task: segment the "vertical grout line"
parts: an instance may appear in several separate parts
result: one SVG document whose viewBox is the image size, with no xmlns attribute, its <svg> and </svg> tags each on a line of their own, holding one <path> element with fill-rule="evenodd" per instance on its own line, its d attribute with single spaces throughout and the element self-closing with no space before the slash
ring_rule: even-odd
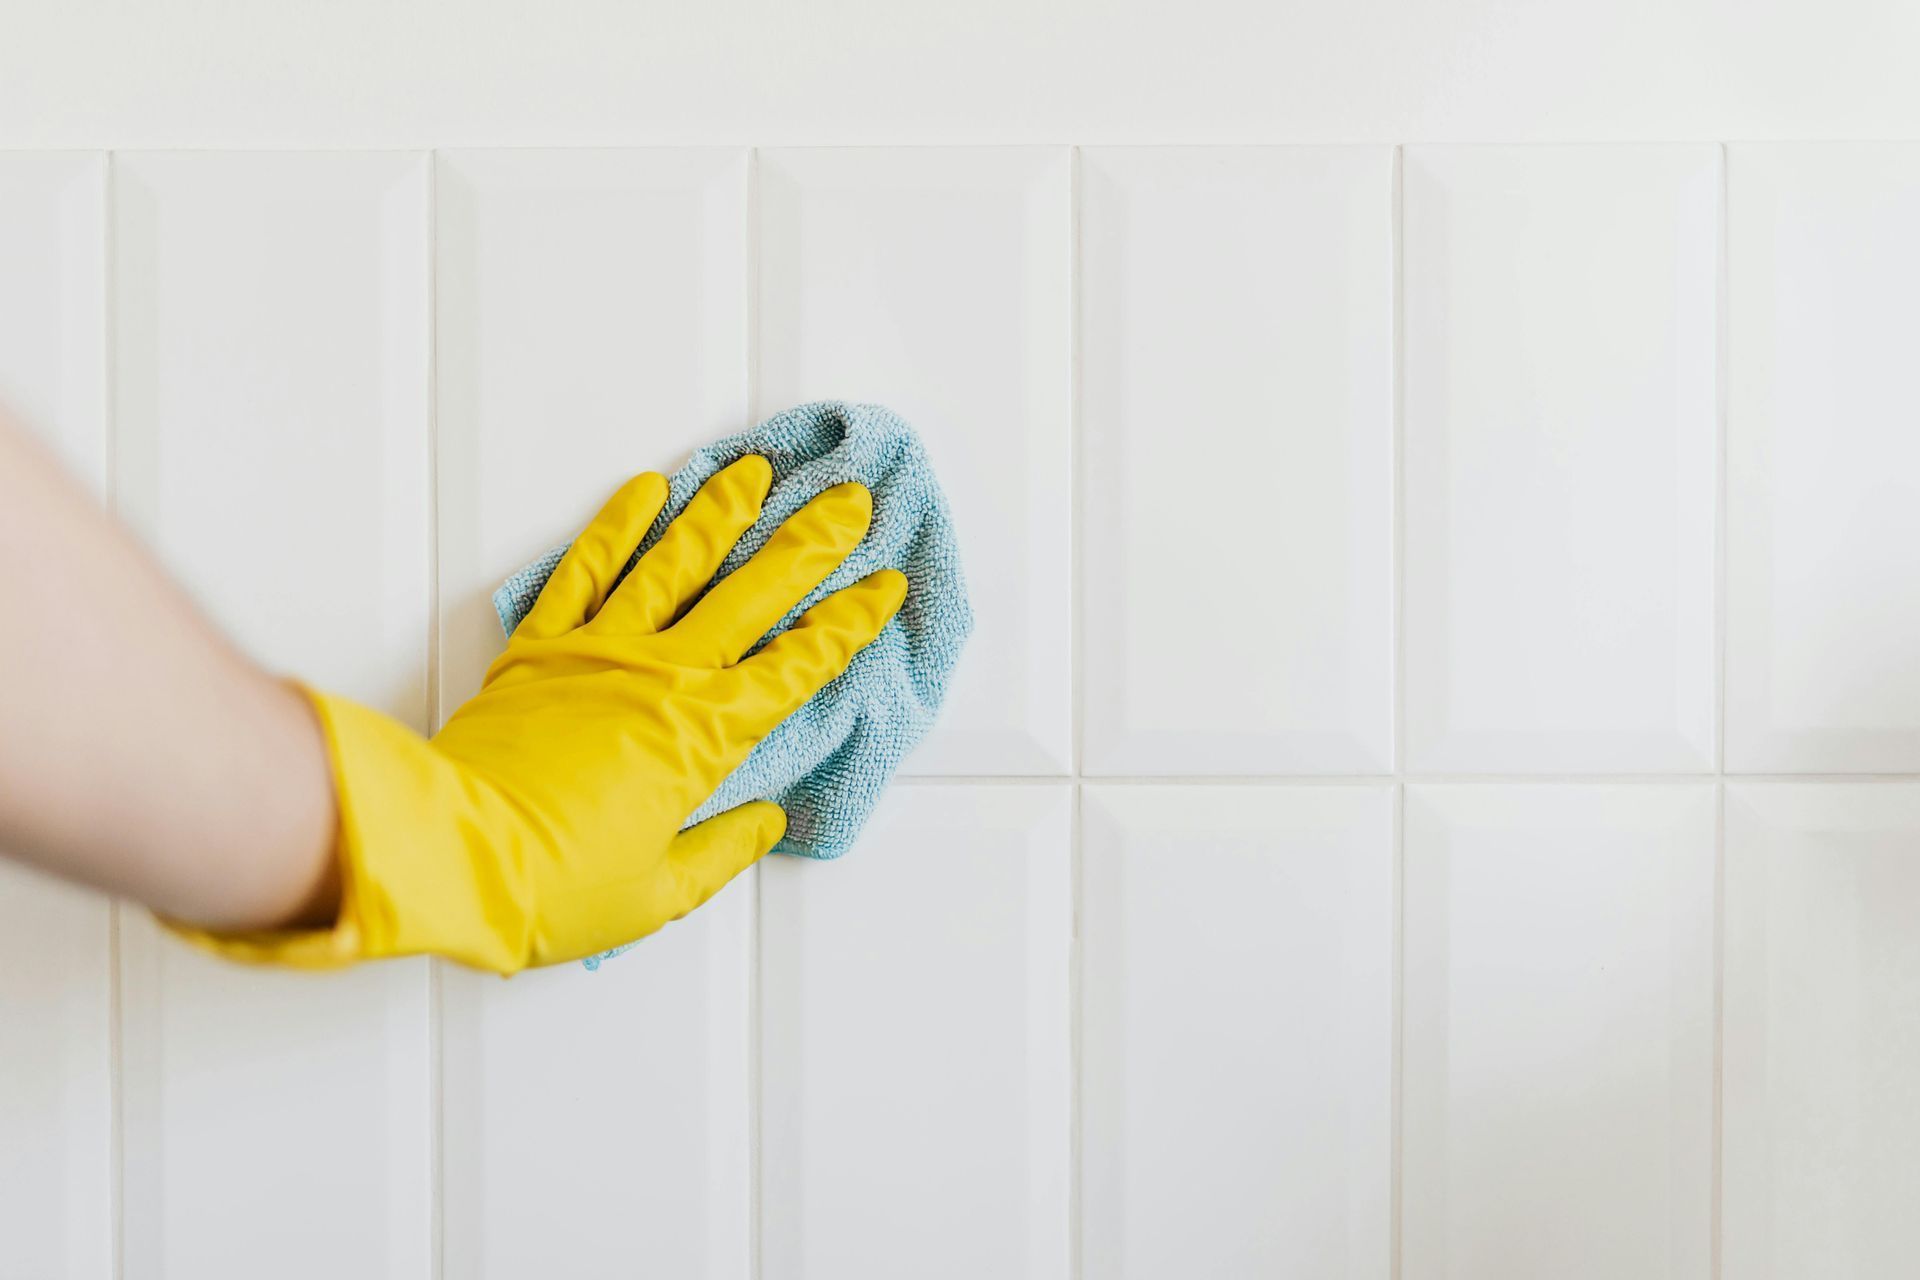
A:
<svg viewBox="0 0 1920 1280">
<path fill-rule="evenodd" d="M 1716 478 L 1715 565 L 1714 570 L 1716 719 L 1715 724 L 1715 857 L 1712 943 L 1713 947 L 1711 1177 L 1709 1227 L 1710 1276 L 1717 1280 L 1722 1271 L 1724 983 L 1726 856 L 1725 852 L 1726 694 L 1728 522 L 1728 449 L 1730 352 L 1729 271 L 1729 152 L 1725 143 L 1718 146 L 1718 240 L 1716 258 Z"/>
<path fill-rule="evenodd" d="M 440 713 L 440 663 L 441 659 L 439 509 L 439 397 L 438 374 L 440 351 L 438 324 L 439 247 L 438 243 L 439 163 L 437 150 L 425 153 L 428 167 L 426 209 L 427 279 L 425 324 L 428 330 L 426 408 L 427 483 L 427 541 L 429 612 L 427 642 L 427 682 L 426 699 L 429 731 L 438 729 Z"/>
<path fill-rule="evenodd" d="M 1406 775 L 1405 702 L 1406 642 L 1405 633 L 1405 512 L 1404 263 L 1404 146 L 1393 147 L 1390 183 L 1390 381 L 1391 518 L 1390 554 L 1392 558 L 1390 621 L 1393 630 L 1392 713 L 1390 767 L 1397 780 Z"/>
<path fill-rule="evenodd" d="M 1085 575 L 1082 570 L 1084 494 L 1083 435 L 1082 213 L 1083 189 L 1081 148 L 1069 147 L 1068 299 L 1068 405 L 1069 675 L 1071 730 L 1070 761 L 1073 783 L 1069 860 L 1071 902 L 1067 965 L 1068 1005 L 1068 1165 L 1067 1228 L 1068 1274 L 1076 1280 L 1082 1275 L 1084 1246 L 1082 1237 L 1084 1052 L 1082 967 L 1083 841 L 1084 662 L 1081 651 L 1085 636 L 1084 615 Z"/>
<path fill-rule="evenodd" d="M 763 867 L 752 868 L 753 892 L 748 903 L 747 1015 L 747 1097 L 748 1185 L 748 1273 L 755 1280 L 763 1276 L 762 1153 L 763 1113 L 762 968 Z M 760 147 L 748 148 L 745 180 L 744 261 L 745 373 L 748 426 L 759 420 L 760 396 Z"/>
<path fill-rule="evenodd" d="M 1714 552 L 1714 622 L 1716 713 L 1715 722 L 1714 767 L 1717 776 L 1726 774 L 1725 743 L 1726 699 L 1728 502 L 1728 411 L 1730 370 L 1728 241 L 1729 231 L 1727 147 L 1719 146 L 1718 218 L 1716 254 L 1715 347 L 1715 412 L 1716 450 Z"/>
<path fill-rule="evenodd" d="M 1403 1202 L 1403 1087 L 1402 1072 L 1405 1012 L 1403 973 L 1405 962 L 1405 785 L 1397 780 L 1392 787 L 1392 846 L 1390 918 L 1392 922 L 1391 965 L 1392 978 L 1390 1056 L 1390 1169 L 1388 1202 L 1389 1222 L 1389 1276 L 1396 1280 L 1402 1273 L 1401 1207 Z"/>
<path fill-rule="evenodd" d="M 427 398 L 427 542 L 428 562 L 427 713 L 429 732 L 439 729 L 441 714 L 441 669 L 442 652 L 441 613 L 439 384 L 438 373 L 440 358 L 438 289 L 440 268 L 438 234 L 439 152 L 427 151 L 427 323 L 428 335 Z M 429 1128 L 429 1194 L 428 1253 L 429 1275 L 440 1280 L 444 1270 L 444 1058 L 442 1012 L 442 961 L 430 956 L 426 958 Z"/>
<path fill-rule="evenodd" d="M 117 390 L 118 322 L 115 303 L 118 262 L 117 227 L 117 151 L 106 153 L 103 183 L 103 270 L 102 274 L 103 340 L 101 377 L 103 381 L 103 473 L 101 477 L 105 506 L 117 514 L 120 504 L 118 395 Z"/>
<path fill-rule="evenodd" d="M 122 1030 L 121 927 L 122 902 L 114 897 L 108 904 L 107 962 L 108 966 L 109 1128 L 109 1214 L 112 1237 L 110 1247 L 111 1274 L 117 1280 L 124 1278 L 125 1147 L 124 1132 L 124 1050 Z"/>
<path fill-rule="evenodd" d="M 1404 857 L 1406 650 L 1404 614 L 1405 583 L 1404 346 L 1404 146 L 1395 145 L 1392 158 L 1390 227 L 1392 295 L 1391 300 L 1391 552 L 1393 652 L 1391 766 L 1394 772 L 1392 988 L 1390 1070 L 1389 1274 L 1397 1280 L 1402 1270 L 1403 1130 L 1404 944 Z"/>
<path fill-rule="evenodd" d="M 1068 511 L 1069 570 L 1069 612 L 1068 627 L 1070 718 L 1069 775 L 1077 781 L 1084 770 L 1084 704 L 1082 647 L 1084 642 L 1084 575 L 1081 571 L 1081 551 L 1085 540 L 1080 527 L 1084 509 L 1082 331 L 1082 218 L 1083 184 L 1081 147 L 1069 148 L 1068 302 L 1067 310 L 1068 346 L 1067 426 L 1069 462 Z"/>
<path fill-rule="evenodd" d="M 1715 782 L 1715 821 L 1712 941 L 1713 952 L 1712 1039 L 1712 1080 L 1711 1133 L 1709 1239 L 1709 1276 L 1718 1280 L 1722 1270 L 1721 1224 L 1722 1220 L 1723 1044 L 1725 903 L 1726 865 L 1725 845 L 1726 813 L 1725 782 Z"/>
<path fill-rule="evenodd" d="M 108 904 L 109 1173 L 112 1275 L 118 1280 L 125 1276 L 125 1090 L 122 929 L 122 902 L 116 898 Z M 117 153 L 106 152 L 103 182 L 102 362 L 103 396 L 102 487 L 105 506 L 117 516 L 120 500 L 117 381 L 118 328 L 115 303 L 117 272 Z"/>
<path fill-rule="evenodd" d="M 1069 839 L 1070 930 L 1067 954 L 1069 1064 L 1067 1241 L 1068 1276 L 1079 1280 L 1084 1270 L 1084 1251 L 1082 1206 L 1084 1178 L 1084 1080 L 1085 1070 L 1083 994 L 1084 951 L 1081 908 L 1084 898 L 1084 787 L 1077 779 L 1072 788 Z"/>
</svg>

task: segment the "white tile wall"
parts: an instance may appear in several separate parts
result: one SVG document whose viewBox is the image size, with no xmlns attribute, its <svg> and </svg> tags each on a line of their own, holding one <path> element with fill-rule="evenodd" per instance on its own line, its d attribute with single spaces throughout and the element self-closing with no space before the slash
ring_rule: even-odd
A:
<svg viewBox="0 0 1920 1280">
<path fill-rule="evenodd" d="M 448 968 L 443 979 L 441 1058 L 443 1273 L 451 1277 L 594 1276 L 623 1273 L 641 1263 L 661 1275 L 726 1278 L 749 1275 L 751 1213 L 748 974 L 754 882 L 750 877 L 726 889 L 695 917 L 673 925 L 649 942 L 646 953 L 612 961 L 590 976 L 574 965 L 523 975 L 510 982 Z"/>
<path fill-rule="evenodd" d="M 0 866 L 0 1243 L 0 1274 L 104 1278 L 112 1268 L 111 906 L 94 896 L 8 866 Z M 39 430 L 91 490 L 101 491 L 105 477 L 105 280 L 106 156 L 50 153 L 0 156 L 0 407 Z"/>
<path fill-rule="evenodd" d="M 1724 1097 L 1724 1274 L 1731 1280 L 1784 1280 L 1788 1277 L 1896 1275 L 1909 1268 L 1920 1247 L 1920 1225 L 1911 1209 L 1920 1190 L 1920 1072 L 1920 870 L 1920 784 L 1741 783 L 1727 788 Z"/>
<path fill-rule="evenodd" d="M 439 708 L 445 716 L 476 688 L 503 641 L 488 597 L 501 578 L 579 529 L 622 478 L 645 469 L 669 469 L 690 443 L 736 430 L 747 415 L 747 152 L 676 150 L 607 152 L 456 152 L 441 156 L 437 181 Z M 459 1276 L 606 1275 L 644 1255 L 662 1275 L 744 1278 L 749 1258 L 748 976 L 754 887 L 751 876 L 647 950 L 586 980 L 572 968 L 506 983 L 448 966 L 441 984 L 445 1273 Z"/>
<path fill-rule="evenodd" d="M 1070 156 L 1064 148 L 772 150 L 759 154 L 759 408 L 766 413 L 813 398 L 873 399 L 899 411 L 927 437 L 953 508 L 978 624 L 965 665 L 956 673 L 941 724 L 908 764 L 911 773 L 980 775 L 1059 774 L 1070 770 Z"/>
<path fill-rule="evenodd" d="M 1692 1280 L 1709 1274 L 1713 1193 L 1716 796 L 1709 784 L 1660 785 L 1422 785 L 1407 788 L 1404 835 L 1402 1274 L 1410 1280 L 1517 1280 L 1548 1275 L 1569 1280 Z"/>
<path fill-rule="evenodd" d="M 102 153 L 0 153 L 0 304 L 0 405 L 43 435 L 57 449 L 76 476 L 97 492 L 103 489 L 106 476 L 106 277 L 107 157 Z"/>
<path fill-rule="evenodd" d="M 1911 233 L 1920 212 L 1920 146 L 1733 147 L 1730 158 L 1727 683 L 1727 767 L 1742 771 L 1894 772 L 1920 770 L 1920 585 L 1920 390 L 1909 375 L 1920 327 L 1911 299 L 1920 282 L 1920 249 Z"/>
<path fill-rule="evenodd" d="M 182 153 L 117 157 L 114 170 L 116 489 L 122 511 L 214 616 L 263 661 L 426 727 L 429 614 L 429 158 L 416 154 L 233 155 Z M 322 976 L 239 968 L 189 950 L 131 911 L 121 938 L 125 1273 L 129 1278 L 225 1275 L 420 1277 L 429 1265 L 433 1135 L 427 965 L 417 960 Z"/>
<path fill-rule="evenodd" d="M 1388 1274 L 1391 1239 L 1393 972 L 1395 929 L 1393 795 L 1389 786 L 1099 787 L 1085 791 L 1082 1006 L 1082 1233 L 1087 1277 L 1298 1276 L 1375 1280 Z"/>
<path fill-rule="evenodd" d="M 1389 773 L 1392 769 L 1393 156 L 1389 149 L 1146 149 L 1083 152 L 1081 276 L 1082 366 L 1085 768 L 1099 774 Z"/>
<path fill-rule="evenodd" d="M 1920 758 L 1920 686 L 1902 663 L 1916 634 L 1909 335 L 1920 161 L 1908 146 L 720 150 L 0 156 L 0 387 L 256 655 L 428 726 L 465 696 L 500 643 L 485 597 L 500 576 L 574 530 L 619 479 L 799 398 L 840 394 L 892 402 L 924 428 L 950 486 L 983 621 L 947 722 L 844 865 L 776 863 L 597 975 L 565 968 L 504 983 L 415 962 L 322 977 L 233 970 L 171 944 L 143 915 L 10 873 L 0 884 L 0 1276 L 565 1276 L 636 1272 L 717 1277 L 1300 1275 L 1416 1279 L 1882 1276 L 1912 1255 L 1915 876 L 1920 778 L 1724 779 L 1742 774 L 1900 774 Z"/>
<path fill-rule="evenodd" d="M 1071 791 L 1064 786 L 908 785 L 886 797 L 856 856 L 830 865 L 783 859 L 764 865 L 761 935 L 761 1269 L 767 1280 L 828 1280 L 909 1273 L 932 1280 L 1038 1280 L 1067 1273 L 1071 1096 L 1069 978 L 1073 910 L 1070 865 Z"/>
<path fill-rule="evenodd" d="M 1404 179 L 1404 310 L 1406 726 L 1410 768 L 1425 772 L 1644 772 L 1709 770 L 1715 763 L 1716 292 L 1720 158 L 1713 148 L 1409 148 Z"/>
</svg>

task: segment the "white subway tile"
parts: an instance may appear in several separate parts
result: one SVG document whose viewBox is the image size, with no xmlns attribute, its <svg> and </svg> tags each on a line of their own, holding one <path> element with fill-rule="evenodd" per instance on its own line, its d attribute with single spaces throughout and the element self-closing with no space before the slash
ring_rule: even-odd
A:
<svg viewBox="0 0 1920 1280">
<path fill-rule="evenodd" d="M 924 1280 L 1059 1277 L 1068 1271 L 1070 1114 L 1068 973 L 1072 913 L 1070 875 L 1071 790 L 1065 786 L 905 786 L 887 796 L 860 848 L 839 863 L 774 858 L 762 865 L 761 1266 L 766 1280 L 878 1280 L 908 1271 Z"/>
<path fill-rule="evenodd" d="M 112 1074 L 111 909 L 106 897 L 9 865 L 0 866 L 0 1242 L 0 1263 L 23 1277 L 53 1276 L 103 1280 L 113 1274 L 114 1195 Z"/>
<path fill-rule="evenodd" d="M 1746 771 L 1872 772 L 1920 770 L 1920 484 L 1920 392 L 1911 376 L 1920 323 L 1911 302 L 1919 286 L 1920 145 L 1736 146 L 1729 159 L 1729 355 L 1726 747 L 1728 768 Z"/>
<path fill-rule="evenodd" d="M 670 470 L 690 448 L 747 425 L 747 155 L 740 150 L 453 152 L 438 168 L 438 402 L 442 716 L 472 694 L 503 642 L 489 594 L 513 570 L 576 532 L 620 482 L 642 469 Z M 753 874 L 699 911 L 591 975 L 572 965 L 503 981 L 449 967 L 443 974 L 444 1248 L 448 1276 L 608 1275 L 640 1268 L 685 1277 L 745 1277 L 749 1264 L 748 976 Z"/>
<path fill-rule="evenodd" d="M 1711 783 L 1586 786 L 1421 785 L 1407 788 L 1404 820 L 1402 1114 L 1402 1273 L 1407 1280 L 1618 1280 L 1704 1280 L 1709 1275 L 1713 1177 L 1715 792 Z"/>
<path fill-rule="evenodd" d="M 125 154 L 116 158 L 116 402 L 120 509 L 219 622 L 263 663 L 365 701 L 424 729 L 429 611 L 428 437 L 429 365 L 428 160 L 410 153 L 180 153 Z"/>
<path fill-rule="evenodd" d="M 47 441 L 90 492 L 104 491 L 106 451 L 106 156 L 100 153 L 0 153 L 0 409 Z"/>
<path fill-rule="evenodd" d="M 1069 445 L 1070 163 L 1064 148 L 767 150 L 759 159 L 759 411 L 764 414 L 817 398 L 884 402 L 922 432 L 952 507 L 979 625 L 953 681 L 940 723 L 906 767 L 925 774 L 1059 774 L 1070 770 L 1070 450 Z"/>
<path fill-rule="evenodd" d="M 111 911 L 107 898 L 0 864 L 0 1242 L 0 1269 L 18 1268 L 17 1275 L 102 1280 L 113 1273 L 113 1197 L 111 1067 Z M 49 153 L 0 154 L 0 410 L 49 442 L 91 492 L 102 489 L 105 452 L 105 157 L 99 154 Z"/>
<path fill-rule="evenodd" d="M 1087 770 L 1107 774 L 1381 773 L 1392 771 L 1393 160 L 1390 148 L 1095 148 L 1083 153 L 1081 313 L 1082 380 L 1085 745 Z"/>
<path fill-rule="evenodd" d="M 1088 1280 L 1177 1276 L 1312 1276 L 1335 1280 L 1386 1280 L 1390 1263 L 1395 925 L 1393 799 L 1389 786 L 1293 787 L 1089 787 L 1084 800 L 1082 1250 Z"/>
<path fill-rule="evenodd" d="M 1715 768 L 1716 284 L 1720 174 L 1715 147 L 1688 147 L 1410 148 L 1404 158 L 1404 333 L 1406 728 L 1409 767 L 1426 772 L 1699 772 Z"/>
<path fill-rule="evenodd" d="M 671 471 L 691 449 L 747 426 L 747 154 L 733 149 L 460 152 L 442 154 L 437 174 L 437 354 L 439 533 L 442 650 L 440 708 L 447 715 L 472 694 L 504 643 L 490 595 L 506 576 L 577 533 L 624 480 L 643 470 Z"/>
<path fill-rule="evenodd" d="M 519 975 L 508 982 L 447 967 L 442 986 L 444 1274 L 475 1278 L 639 1274 L 725 1280 L 749 1275 L 751 1241 L 748 978 L 754 876 L 750 872 L 699 909 L 591 973 L 571 964 Z"/>
<path fill-rule="evenodd" d="M 1797 1280 L 1812 1276 L 1894 1276 L 1908 1271 L 1920 1249 L 1920 1221 L 1913 1212 L 1920 1176 L 1920 953 L 1920 784 L 1739 784 L 1726 789 L 1723 1273 L 1730 1280 Z"/>
<path fill-rule="evenodd" d="M 424 729 L 430 594 L 428 516 L 428 162 L 421 154 L 167 154 L 115 158 L 116 387 L 119 493 L 125 514 L 210 611 L 261 661 L 367 702 Z M 409 960 L 325 975 L 243 969 L 191 951 L 130 910 L 122 925 L 126 1275 L 131 1279 L 262 1272 L 422 1278 L 429 1268 L 432 1142 L 426 964 Z"/>
</svg>

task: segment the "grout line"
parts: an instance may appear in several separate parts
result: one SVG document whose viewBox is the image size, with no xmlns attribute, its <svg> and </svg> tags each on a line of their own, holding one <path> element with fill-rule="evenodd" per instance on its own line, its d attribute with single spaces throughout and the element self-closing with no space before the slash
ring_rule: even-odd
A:
<svg viewBox="0 0 1920 1280">
<path fill-rule="evenodd" d="M 1907 785 L 1920 782 L 1920 774 L 1908 773 L 1766 773 L 1724 772 L 1718 778 L 1723 783 L 1812 784 L 1825 783 L 1861 785 Z"/>
<path fill-rule="evenodd" d="M 1725 745 L 1728 627 L 1727 621 L 1729 526 L 1728 446 L 1730 366 L 1729 259 L 1728 152 L 1723 144 L 1719 149 L 1715 329 L 1715 456 L 1714 597 L 1715 689 L 1716 693 L 1714 759 L 1716 772 L 1724 775 L 1726 763 Z"/>
<path fill-rule="evenodd" d="M 1394 147 L 1391 175 L 1391 314 L 1390 403 L 1391 529 L 1390 540 L 1392 596 L 1389 619 L 1393 630 L 1392 712 L 1393 716 L 1390 764 L 1396 776 L 1405 772 L 1406 633 L 1405 622 L 1405 513 L 1404 242 L 1404 147 Z"/>
<path fill-rule="evenodd" d="M 1638 785 L 1665 786 L 1710 783 L 1717 780 L 1718 775 L 1710 771 L 1702 772 L 1593 774 L 1571 772 L 1530 774 L 1406 773 L 1401 780 L 1410 785 L 1530 785 L 1553 786 L 1580 785 Z"/>
<path fill-rule="evenodd" d="M 1082 923 L 1085 879 L 1084 822 L 1085 789 L 1076 785 L 1071 798 L 1069 846 L 1070 929 L 1067 953 L 1068 1019 L 1068 1170 L 1067 1237 L 1069 1277 L 1080 1280 L 1084 1273 L 1084 1108 L 1086 1063 L 1084 1021 L 1084 939 Z"/>
<path fill-rule="evenodd" d="M 756 1280 L 763 1276 L 763 1162 L 762 1146 L 764 1122 L 762 935 L 764 881 L 761 867 L 752 868 L 753 890 L 748 902 L 747 1015 L 747 1060 L 748 1222 L 748 1274 Z M 748 149 L 745 182 L 745 269 L 744 292 L 747 423 L 758 422 L 760 407 L 760 222 L 761 218 L 760 147 Z"/>
<path fill-rule="evenodd" d="M 1083 196 L 1081 148 L 1073 147 L 1069 155 L 1068 300 L 1068 375 L 1067 422 L 1069 473 L 1068 494 L 1069 609 L 1068 630 L 1070 712 L 1070 761 L 1076 777 L 1085 770 L 1084 662 L 1081 650 L 1085 641 L 1085 578 L 1082 567 L 1085 478 L 1083 427 L 1083 331 L 1081 303 L 1083 264 L 1082 204 Z"/>
<path fill-rule="evenodd" d="M 427 257 L 427 423 L 427 539 L 429 600 L 426 707 L 429 732 L 437 730 L 441 719 L 441 667 L 443 644 L 441 613 L 439 382 L 440 339 L 438 323 L 439 241 L 439 157 L 437 151 L 428 151 L 426 217 Z M 445 1196 L 445 1107 L 444 1090 L 443 961 L 429 956 L 425 961 L 429 1119 L 429 1198 L 428 1243 L 429 1274 L 438 1280 L 444 1276 Z"/>
<path fill-rule="evenodd" d="M 108 972 L 109 1118 L 109 1213 L 111 1234 L 110 1255 L 111 1274 L 118 1280 L 125 1275 L 124 1215 L 125 1209 L 124 1071 L 123 1000 L 121 930 L 122 901 L 116 897 L 108 902 L 107 958 Z"/>
<path fill-rule="evenodd" d="M 1085 768 L 1085 707 L 1083 646 L 1085 639 L 1085 575 L 1082 568 L 1085 477 L 1083 427 L 1083 185 L 1081 148 L 1069 149 L 1068 293 L 1068 407 L 1069 675 L 1071 730 L 1070 757 L 1077 775 Z M 1083 1213 L 1083 1086 L 1084 1062 L 1081 918 L 1083 907 L 1083 786 L 1076 782 L 1073 791 L 1069 848 L 1071 901 L 1068 959 L 1069 1079 L 1067 1237 L 1069 1275 L 1078 1280 L 1084 1269 Z"/>
<path fill-rule="evenodd" d="M 901 776 L 889 785 L 908 786 L 1153 786 L 1235 787 L 1240 786 L 1354 786 L 1395 784 L 1494 784 L 1517 785 L 1625 784 L 1668 785 L 1716 781 L 1717 774 L 1704 772 L 1660 774 L 1400 774 L 1386 773 L 1333 774 L 1226 774 L 1164 775 L 1038 774 L 1025 775 L 959 774 Z M 1853 780 L 1920 781 L 1920 774 L 1884 775 L 1737 775 L 1738 780 L 1804 780 L 1808 779 Z"/>
<path fill-rule="evenodd" d="M 1347 787 L 1376 785 L 1549 787 L 1556 786 L 1679 786 L 1722 782 L 1779 785 L 1920 785 L 1920 773 L 1727 773 L 1697 772 L 1661 774 L 1548 773 L 1536 774 L 1415 774 L 1135 775 L 1042 774 L 1038 775 L 934 775 L 897 777 L 890 785 L 901 787 L 1038 787 L 1057 786 L 1122 787 L 1129 786 L 1214 788 L 1253 787 Z"/>
<path fill-rule="evenodd" d="M 109 1175 L 111 1272 L 117 1280 L 125 1276 L 125 1109 L 124 986 L 122 971 L 122 902 L 116 898 L 109 901 L 108 914 Z M 115 290 L 118 273 L 116 155 L 107 152 L 103 182 L 102 361 L 103 397 L 102 484 L 105 507 L 117 515 L 120 504 L 117 377 L 118 327 Z"/>
<path fill-rule="evenodd" d="M 1723 1129 L 1724 1010 L 1726 865 L 1726 813 L 1725 786 L 1722 782 L 1715 787 L 1715 831 L 1712 936 L 1712 1077 L 1709 1242 L 1709 1275 L 1716 1280 L 1722 1275 Z"/>
<path fill-rule="evenodd" d="M 1395 773 L 1393 793 L 1393 911 L 1390 1076 L 1389 1228 L 1389 1275 L 1398 1280 L 1402 1271 L 1403 1142 L 1402 1097 L 1404 1002 L 1404 853 L 1406 636 L 1405 619 L 1405 550 L 1404 209 L 1404 146 L 1395 146 L 1392 155 L 1391 180 L 1391 515 L 1392 597 L 1390 617 L 1393 630 L 1392 712 L 1393 718 L 1390 761 Z"/>
<path fill-rule="evenodd" d="M 427 333 L 426 408 L 425 428 L 427 457 L 426 477 L 428 597 L 426 713 L 430 732 L 438 728 L 440 713 L 441 609 L 440 557 L 439 378 L 440 346 L 438 320 L 439 245 L 438 241 L 439 161 L 437 152 L 426 152 L 426 314 L 424 318 Z"/>
<path fill-rule="evenodd" d="M 1126 786 L 1130 785 L 1207 786 L 1345 786 L 1391 783 L 1394 775 L 1315 775 L 1271 776 L 1178 775 L 1156 776 L 1064 774 L 1035 775 L 933 775 L 897 777 L 888 785 L 908 787 Z"/>
<path fill-rule="evenodd" d="M 1716 1280 L 1722 1275 L 1722 1255 L 1724 1040 L 1726 764 L 1729 508 L 1728 456 L 1730 365 L 1730 265 L 1729 154 L 1725 143 L 1718 145 L 1718 216 L 1716 258 L 1715 353 L 1715 424 L 1716 436 L 1714 596 L 1715 614 L 1715 766 L 1719 777 L 1715 790 L 1715 856 L 1712 934 L 1713 1011 L 1709 1274 Z"/>
<path fill-rule="evenodd" d="M 1404 1202 L 1403 1075 L 1405 1024 L 1404 974 L 1405 960 L 1405 786 L 1396 784 L 1393 790 L 1391 892 L 1390 916 L 1392 921 L 1391 958 L 1390 1040 L 1389 1171 L 1388 1201 L 1389 1223 L 1389 1277 L 1399 1280 L 1403 1265 L 1402 1206 Z"/>
</svg>

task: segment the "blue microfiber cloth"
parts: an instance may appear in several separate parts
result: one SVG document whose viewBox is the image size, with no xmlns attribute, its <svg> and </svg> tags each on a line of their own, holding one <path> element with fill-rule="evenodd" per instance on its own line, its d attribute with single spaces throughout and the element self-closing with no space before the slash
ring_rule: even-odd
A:
<svg viewBox="0 0 1920 1280">
<path fill-rule="evenodd" d="M 801 405 L 695 452 L 670 479 L 669 498 L 626 570 L 656 542 L 705 481 L 742 455 L 761 454 L 772 463 L 773 482 L 761 516 L 722 564 L 720 578 L 741 566 L 788 517 L 821 492 L 841 482 L 860 481 L 873 492 L 873 517 L 868 535 L 841 566 L 772 629 L 768 638 L 786 629 L 815 601 L 884 567 L 899 569 L 910 586 L 900 613 L 847 669 L 768 735 L 688 820 L 688 826 L 752 800 L 771 799 L 785 809 L 790 824 L 776 851 L 821 860 L 847 852 L 904 755 L 927 733 L 944 696 L 947 680 L 973 624 L 949 511 L 922 444 L 907 422 L 883 406 L 829 401 Z M 560 547 L 511 577 L 492 597 L 503 627 L 510 634 L 525 615 L 567 548 Z M 622 946 L 585 962 L 591 969 Z"/>
</svg>

